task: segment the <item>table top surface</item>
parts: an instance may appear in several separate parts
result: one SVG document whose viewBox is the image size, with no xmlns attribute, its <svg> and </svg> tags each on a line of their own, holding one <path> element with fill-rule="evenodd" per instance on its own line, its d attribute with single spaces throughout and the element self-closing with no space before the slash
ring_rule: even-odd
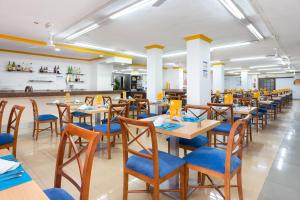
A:
<svg viewBox="0 0 300 200">
<path fill-rule="evenodd" d="M 267 105 L 274 103 L 274 101 L 272 100 L 262 100 L 257 103 L 262 104 L 269 104 Z"/>
<path fill-rule="evenodd" d="M 32 180 L 25 183 L 18 185 L 14 187 L 9 188 L 5 190 L 0 191 L 0 199 L 7 200 L 48 200 L 48 198 L 43 191 L 37 184 L 34 180 Z M 9 154 L 11 153 L 9 151 L 5 149 L 1 149 L 0 152 L 0 156 L 10 155 Z"/>
<path fill-rule="evenodd" d="M 245 115 L 250 114 L 258 109 L 256 108 L 258 107 L 239 106 L 241 107 L 237 107 L 233 108 L 234 115 L 235 114 L 240 114 Z"/>
<path fill-rule="evenodd" d="M 197 136 L 205 133 L 209 131 L 219 125 L 220 125 L 221 122 L 216 120 L 211 120 L 205 119 L 200 122 L 202 123 L 196 122 L 198 123 L 181 121 L 179 122 L 175 121 L 171 121 L 169 115 L 159 115 L 165 119 L 165 122 L 179 123 L 179 124 L 183 125 L 183 126 L 177 129 L 170 131 L 162 129 L 156 128 L 157 132 L 167 135 L 172 136 L 189 139 L 191 139 Z M 159 116 L 154 116 L 156 117 L 145 118 L 147 119 L 141 119 L 144 121 L 153 121 Z"/>
</svg>

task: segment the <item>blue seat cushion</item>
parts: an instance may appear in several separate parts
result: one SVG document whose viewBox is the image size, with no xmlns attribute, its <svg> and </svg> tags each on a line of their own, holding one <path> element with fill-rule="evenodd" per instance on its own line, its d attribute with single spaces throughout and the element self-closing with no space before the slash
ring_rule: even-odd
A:
<svg viewBox="0 0 300 200">
<path fill-rule="evenodd" d="M 265 114 L 264 113 L 255 111 L 251 113 L 253 114 L 252 115 L 261 117 Z"/>
<path fill-rule="evenodd" d="M 177 169 L 181 167 L 185 164 L 184 160 L 180 158 L 161 151 L 158 151 L 159 163 L 159 177 L 163 177 L 167 175 Z M 126 164 L 126 167 L 151 178 L 154 178 L 153 163 L 153 161 L 139 156 L 134 155 L 129 158 Z M 141 153 L 146 154 L 149 154 L 144 150 L 139 152 Z"/>
<path fill-rule="evenodd" d="M 103 124 L 107 124 L 108 120 L 108 118 L 104 118 L 106 119 L 102 119 L 101 122 Z M 110 122 L 118 123 L 118 121 L 119 123 L 118 118 L 114 118 L 110 120 L 112 121 Z"/>
<path fill-rule="evenodd" d="M 131 104 L 129 108 L 132 112 L 133 111 L 137 109 L 137 106 L 134 104 L 132 106 Z"/>
<path fill-rule="evenodd" d="M 0 145 L 9 144 L 13 143 L 14 137 L 13 135 L 5 133 L 0 133 Z"/>
<path fill-rule="evenodd" d="M 77 111 L 75 111 L 71 113 L 73 116 L 78 117 L 87 116 L 88 114 L 83 112 Z"/>
<path fill-rule="evenodd" d="M 231 129 L 232 125 L 230 124 L 225 123 L 221 123 L 220 125 L 212 129 L 212 131 L 219 132 L 229 133 Z"/>
<path fill-rule="evenodd" d="M 240 119 L 242 119 L 242 117 L 240 116 L 234 116 L 234 121 L 236 121 Z"/>
<path fill-rule="evenodd" d="M 199 148 L 208 144 L 209 140 L 208 137 L 201 135 L 198 136 L 192 139 L 179 138 L 179 144 L 182 145 L 191 147 L 195 148 Z M 170 140 L 170 138 L 167 138 L 168 143 Z"/>
<path fill-rule="evenodd" d="M 64 190 L 60 188 L 52 188 L 44 190 L 44 192 L 49 199 L 52 200 L 76 200 L 73 197 Z"/>
<path fill-rule="evenodd" d="M 106 133 L 108 132 L 108 124 L 100 124 L 102 125 L 98 125 L 94 126 L 94 130 L 97 131 L 103 132 Z M 121 127 L 120 124 L 110 124 L 110 133 L 114 133 L 119 132 L 121 131 Z"/>
<path fill-rule="evenodd" d="M 225 173 L 226 152 L 226 151 L 220 149 L 208 147 L 202 147 L 193 151 L 183 158 L 187 163 L 198 166 L 215 171 L 221 173 Z M 241 162 L 239 158 L 235 155 L 234 154 L 231 158 L 231 166 L 230 171 L 231 173 L 240 166 Z"/>
<path fill-rule="evenodd" d="M 88 130 L 93 130 L 93 126 L 86 123 L 82 123 L 76 122 L 77 123 L 72 123 L 75 125 Z"/>
<path fill-rule="evenodd" d="M 143 113 L 137 116 L 138 119 L 145 119 L 145 118 L 157 116 L 157 114 L 152 113 L 151 112 L 149 116 L 147 113 Z"/>
<path fill-rule="evenodd" d="M 38 118 L 39 121 L 45 121 L 51 120 L 55 120 L 59 119 L 55 116 L 50 114 L 42 114 L 44 115 L 39 115 Z"/>
</svg>

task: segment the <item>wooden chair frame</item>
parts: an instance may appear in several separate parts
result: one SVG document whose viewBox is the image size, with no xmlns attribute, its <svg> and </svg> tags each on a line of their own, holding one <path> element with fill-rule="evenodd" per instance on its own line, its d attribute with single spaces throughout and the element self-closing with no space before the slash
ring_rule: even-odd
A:
<svg viewBox="0 0 300 200">
<path fill-rule="evenodd" d="M 30 100 L 32 104 L 33 110 L 33 116 L 34 120 L 33 131 L 32 137 L 35 137 L 35 140 L 38 140 L 39 133 L 50 129 L 51 133 L 52 136 L 53 132 L 53 122 L 55 127 L 54 128 L 56 135 L 57 136 L 58 136 L 57 125 L 57 119 L 53 120 L 49 120 L 43 121 L 38 120 L 39 114 L 38 107 L 36 101 L 34 99 L 30 99 Z M 42 129 L 40 128 L 40 124 L 46 124 L 49 123 L 49 127 L 44 128 Z"/>
<path fill-rule="evenodd" d="M 9 149 L 11 146 L 13 149 L 13 153 L 14 157 L 16 157 L 17 143 L 19 129 L 19 125 L 22 114 L 25 108 L 25 107 L 17 105 L 14 105 L 11 110 L 8 121 L 7 128 L 7 132 L 3 134 L 10 134 L 13 129 L 13 135 L 14 139 L 12 143 L 8 144 L 0 145 L 0 149 L 4 149 L 5 148 Z"/>
<path fill-rule="evenodd" d="M 138 116 L 144 112 L 145 114 L 146 112 L 149 117 L 150 115 L 150 103 L 148 99 L 136 99 L 137 111 L 137 116 Z"/>
<path fill-rule="evenodd" d="M 86 117 L 89 117 L 90 118 L 90 122 L 92 126 L 93 124 L 93 115 L 91 114 L 86 113 L 85 115 L 81 116 L 78 117 L 80 124 L 82 121 L 82 117 L 84 121 L 84 123 L 86 123 Z M 95 97 L 93 96 L 86 96 L 85 99 L 85 104 L 89 106 L 93 106 L 94 100 Z"/>
<path fill-rule="evenodd" d="M 225 173 L 216 172 L 216 171 L 188 163 L 186 165 L 185 188 L 187 192 L 189 187 L 196 188 L 212 188 L 216 189 L 225 200 L 230 200 L 230 187 L 238 187 L 238 195 L 240 200 L 244 199 L 243 198 L 242 181 L 242 159 L 244 135 L 248 125 L 247 125 L 251 119 L 251 115 L 247 115 L 245 118 L 238 120 L 234 123 L 232 128 L 228 137 L 228 143 L 226 149 Z M 189 171 L 190 169 L 202 174 L 201 178 L 197 185 L 189 185 L 188 181 L 189 179 Z M 231 168 L 231 158 L 234 154 L 240 159 L 241 163 L 239 167 L 233 171 L 233 173 L 230 172 Z M 224 185 L 216 185 L 210 177 L 211 176 L 220 179 L 224 180 Z M 237 175 L 237 185 L 231 185 L 230 182 L 235 175 Z M 205 181 L 204 177 L 207 177 L 210 183 L 209 185 L 204 185 Z M 221 192 L 220 188 L 224 188 L 225 195 Z M 236 135 L 238 137 L 236 140 Z"/>
<path fill-rule="evenodd" d="M 147 193 L 152 192 L 150 189 L 150 185 L 153 185 L 153 200 L 159 200 L 159 192 L 180 192 L 180 199 L 186 199 L 185 195 L 184 182 L 184 166 L 170 173 L 163 177 L 159 177 L 159 164 L 158 153 L 157 134 L 154 126 L 152 122 L 142 121 L 127 118 L 123 117 L 118 117 L 122 128 L 123 157 L 123 171 L 124 175 L 123 180 L 123 200 L 128 200 L 128 193 L 139 193 L 143 192 Z M 151 178 L 128 168 L 125 166 L 128 160 L 129 154 L 131 154 L 153 161 L 153 170 L 154 178 Z M 180 189 L 170 189 L 160 190 L 160 184 L 178 174 L 180 174 Z M 129 175 L 133 176 L 146 182 L 146 190 L 128 190 L 128 183 Z M 147 147 L 139 140 L 144 134 L 150 135 L 151 146 L 151 150 Z M 134 142 L 140 147 L 148 153 L 146 154 L 142 153 L 130 147 Z M 132 129 L 136 128 L 141 130 L 138 135 L 135 135 L 132 130 Z"/>
<path fill-rule="evenodd" d="M 143 94 L 137 94 L 137 93 L 133 95 L 133 98 L 136 99 L 143 99 Z"/>
<path fill-rule="evenodd" d="M 113 99 L 109 96 L 102 96 L 103 101 L 103 105 L 109 105 L 113 103 L 112 100 Z M 108 112 L 104 112 L 104 119 L 108 118 L 105 116 L 109 113 Z"/>
<path fill-rule="evenodd" d="M 113 133 L 113 135 L 110 131 L 111 124 L 115 124 L 120 122 L 113 120 L 119 116 L 121 116 L 128 117 L 129 111 L 129 104 L 127 103 L 122 103 L 120 104 L 110 104 L 109 108 L 107 124 L 107 132 L 103 132 L 95 130 L 96 132 L 100 133 L 101 137 L 103 137 L 103 136 L 107 138 L 107 143 L 108 159 L 111 159 L 111 146 L 114 146 L 116 143 L 116 136 L 120 135 L 121 133 L 122 132 Z M 113 141 L 111 141 L 111 137 L 113 137 Z"/>
<path fill-rule="evenodd" d="M 2 122 L 4 110 L 7 103 L 7 101 L 2 100 L 0 103 L 0 134 L 2 131 Z"/>
<path fill-rule="evenodd" d="M 61 188 L 61 184 L 63 176 L 65 178 L 77 188 L 80 193 L 80 200 L 89 200 L 89 195 L 90 181 L 94 154 L 96 150 L 97 143 L 99 142 L 100 136 L 98 133 L 81 128 L 76 126 L 72 124 L 68 124 L 64 130 L 62 134 L 61 140 L 59 145 L 57 157 L 55 174 L 54 185 L 55 188 Z M 80 184 L 74 179 L 65 171 L 64 172 L 64 167 L 68 166 L 72 161 L 76 161 L 78 165 L 80 174 Z M 75 154 L 65 162 L 64 161 L 65 148 L 67 143 L 67 139 L 69 141 Z M 83 147 L 79 151 L 73 139 L 74 136 L 85 139 L 88 144 Z M 80 157 L 81 155 L 85 155 L 85 159 L 83 163 Z"/>
<path fill-rule="evenodd" d="M 211 115 L 212 119 L 219 120 L 223 123 L 225 123 L 222 121 L 226 120 L 226 123 L 233 125 L 234 121 L 233 110 L 233 105 L 231 104 L 210 103 L 209 103 L 207 104 L 211 109 Z M 228 133 L 224 133 L 215 131 L 210 131 L 208 132 L 208 136 L 211 140 L 212 138 L 212 134 L 214 137 L 214 147 L 216 147 L 218 142 L 223 145 L 227 145 L 227 142 L 226 144 L 225 140 L 228 135 Z M 219 135 L 223 136 L 223 141 L 218 140 L 217 135 Z M 227 117 L 227 112 L 229 112 L 229 117 Z M 220 109 L 216 109 L 216 107 L 222 108 Z M 210 145 L 211 147 L 211 144 Z"/>
</svg>

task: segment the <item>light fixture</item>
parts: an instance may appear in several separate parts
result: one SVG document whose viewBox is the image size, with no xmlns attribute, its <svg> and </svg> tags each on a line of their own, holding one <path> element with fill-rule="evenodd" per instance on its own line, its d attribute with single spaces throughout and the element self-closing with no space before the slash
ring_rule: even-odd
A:
<svg viewBox="0 0 300 200">
<path fill-rule="evenodd" d="M 141 1 L 140 1 L 129 6 L 113 14 L 108 18 L 112 19 L 116 19 L 120 17 L 128 14 L 133 12 L 146 6 L 152 4 L 156 1 L 158 0 L 143 0 Z"/>
<path fill-rule="evenodd" d="M 94 49 L 98 50 L 111 51 L 115 51 L 115 49 L 108 48 L 104 47 L 97 46 L 95 45 L 83 43 L 77 42 L 72 45 L 83 47 Z"/>
<path fill-rule="evenodd" d="M 249 30 L 257 39 L 262 40 L 264 39 L 263 35 L 251 24 L 249 24 L 246 26 Z"/>
<path fill-rule="evenodd" d="M 123 53 L 129 55 L 139 57 L 146 58 L 148 57 L 144 54 L 139 53 L 130 51 L 125 51 L 121 53 Z"/>
<path fill-rule="evenodd" d="M 165 58 L 175 57 L 185 55 L 188 53 L 185 51 L 181 51 L 183 52 L 176 52 L 165 54 L 161 57 Z"/>
<path fill-rule="evenodd" d="M 258 71 L 265 71 L 278 70 L 282 70 L 282 68 L 266 68 L 264 69 L 258 69 Z"/>
<path fill-rule="evenodd" d="M 223 69 L 226 71 L 231 70 L 241 70 L 243 68 L 239 67 L 234 67 L 230 68 L 227 68 Z"/>
<path fill-rule="evenodd" d="M 245 19 L 245 16 L 244 15 L 236 5 L 230 0 L 219 0 L 223 5 L 230 13 L 240 20 Z"/>
<path fill-rule="evenodd" d="M 53 49 L 57 52 L 62 51 L 60 50 L 62 49 L 58 48 Z"/>
<path fill-rule="evenodd" d="M 265 72 L 268 74 L 283 74 L 288 72 Z"/>
<path fill-rule="evenodd" d="M 256 60 L 265 59 L 268 57 L 264 56 L 258 56 L 254 57 L 250 57 L 236 58 L 230 59 L 231 62 L 243 61 Z"/>
<path fill-rule="evenodd" d="M 234 74 L 241 73 L 241 71 L 229 71 L 226 73 L 233 73 Z"/>
<path fill-rule="evenodd" d="M 261 65 L 259 66 L 251 66 L 248 68 L 252 69 L 263 68 L 275 67 L 280 65 Z"/>
<path fill-rule="evenodd" d="M 260 75 L 262 73 L 256 72 L 251 72 L 253 73 L 249 72 L 248 75 Z"/>
<path fill-rule="evenodd" d="M 238 47 L 248 45 L 252 43 L 250 42 L 243 42 L 241 43 L 237 43 L 231 44 L 220 46 L 218 46 L 210 48 L 210 52 L 211 51 L 222 49 L 230 48 L 234 47 Z"/>
<path fill-rule="evenodd" d="M 82 35 L 95 29 L 99 27 L 100 25 L 96 23 L 94 24 L 93 24 L 79 31 L 74 33 L 67 37 L 66 36 L 66 40 L 70 40 L 69 41 L 74 39 Z"/>
</svg>

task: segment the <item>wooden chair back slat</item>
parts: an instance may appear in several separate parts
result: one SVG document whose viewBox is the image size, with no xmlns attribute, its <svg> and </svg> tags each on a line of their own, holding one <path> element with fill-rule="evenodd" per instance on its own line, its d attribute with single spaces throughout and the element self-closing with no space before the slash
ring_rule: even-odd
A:
<svg viewBox="0 0 300 200">
<path fill-rule="evenodd" d="M 150 103 L 148 99 L 136 99 L 137 111 L 137 115 L 139 115 L 143 113 L 148 113 L 146 114 L 150 115 Z"/>
<path fill-rule="evenodd" d="M 37 120 L 39 115 L 38 107 L 36 101 L 34 99 L 30 99 L 30 100 L 32 104 L 33 110 L 33 114 L 34 120 Z"/>
<path fill-rule="evenodd" d="M 233 155 L 237 155 L 237 156 L 241 161 L 242 159 L 242 150 L 245 133 L 245 132 L 247 129 L 248 124 L 251 119 L 251 114 L 250 114 L 245 117 L 245 118 L 238 120 L 234 123 L 232 128 L 230 132 L 228 137 L 228 141 L 226 151 L 225 173 L 225 174 L 230 175 L 231 165 L 231 159 Z"/>
<path fill-rule="evenodd" d="M 134 94 L 133 97 L 135 99 L 143 99 L 143 94 Z"/>
<path fill-rule="evenodd" d="M 159 172 L 158 153 L 157 134 L 156 136 L 155 128 L 153 124 L 153 122 L 141 121 L 133 119 L 131 119 L 123 117 L 118 117 L 121 125 L 122 127 L 122 133 L 123 155 L 123 162 L 125 167 L 130 153 L 131 154 L 154 161 L 153 162 L 153 168 L 154 178 L 159 178 Z M 149 134 L 150 139 L 151 143 L 151 150 L 143 144 L 142 143 L 139 139 L 145 134 Z M 132 148 L 132 146 L 135 142 L 139 148 L 140 147 L 148 153 L 143 153 Z M 137 135 L 135 133 L 135 129 L 138 129 L 142 131 Z"/>
<path fill-rule="evenodd" d="M 100 135 L 98 133 L 84 129 L 69 123 L 63 131 L 61 139 L 58 150 L 56 166 L 55 174 L 54 187 L 61 188 L 62 177 L 64 177 L 78 189 L 80 193 L 80 200 L 88 200 L 89 196 L 90 180 L 94 155 L 96 148 L 96 146 L 100 139 Z M 68 174 L 64 169 L 67 166 L 76 159 L 80 174 L 80 181 L 79 183 Z M 70 142 L 75 153 L 73 156 L 66 161 L 64 161 L 65 149 L 68 141 Z M 86 145 L 79 151 L 73 139 L 74 136 L 82 138 L 86 140 Z M 85 156 L 83 160 L 81 160 L 81 156 Z"/>
<path fill-rule="evenodd" d="M 89 106 L 93 106 L 94 100 L 94 96 L 86 96 L 85 99 L 85 104 Z"/>
<path fill-rule="evenodd" d="M 109 96 L 103 96 L 102 99 L 103 99 L 103 103 L 104 105 L 108 105 L 112 104 L 112 98 Z"/>
<path fill-rule="evenodd" d="M 25 108 L 25 107 L 17 105 L 14 105 L 11 110 L 8 121 L 7 129 L 7 133 L 12 133 L 11 129 L 12 130 L 13 130 L 14 139 L 16 142 L 18 135 L 19 125 L 21 117 L 22 114 Z"/>
<path fill-rule="evenodd" d="M 205 115 L 207 115 L 207 119 L 211 119 L 211 107 L 207 106 L 199 105 L 189 105 L 189 104 L 184 107 L 184 111 L 188 114 L 189 113 L 193 115 L 195 117 L 199 119 L 200 118 Z M 199 113 L 194 113 L 197 111 Z"/>
<path fill-rule="evenodd" d="M 206 105 L 210 106 L 211 109 L 212 119 L 219 120 L 223 122 L 226 120 L 225 123 L 229 123 L 233 124 L 234 122 L 233 109 L 233 105 L 231 104 L 227 104 L 213 103 L 209 103 Z"/>
<path fill-rule="evenodd" d="M 73 122 L 73 120 L 70 110 L 70 106 L 66 104 L 57 104 L 58 111 L 59 115 L 59 121 L 61 130 L 65 125 L 66 125 Z"/>
<path fill-rule="evenodd" d="M 2 122 L 4 110 L 7 103 L 7 101 L 2 100 L 0 103 L 0 134 L 2 132 L 1 127 L 2 129 Z"/>
</svg>

